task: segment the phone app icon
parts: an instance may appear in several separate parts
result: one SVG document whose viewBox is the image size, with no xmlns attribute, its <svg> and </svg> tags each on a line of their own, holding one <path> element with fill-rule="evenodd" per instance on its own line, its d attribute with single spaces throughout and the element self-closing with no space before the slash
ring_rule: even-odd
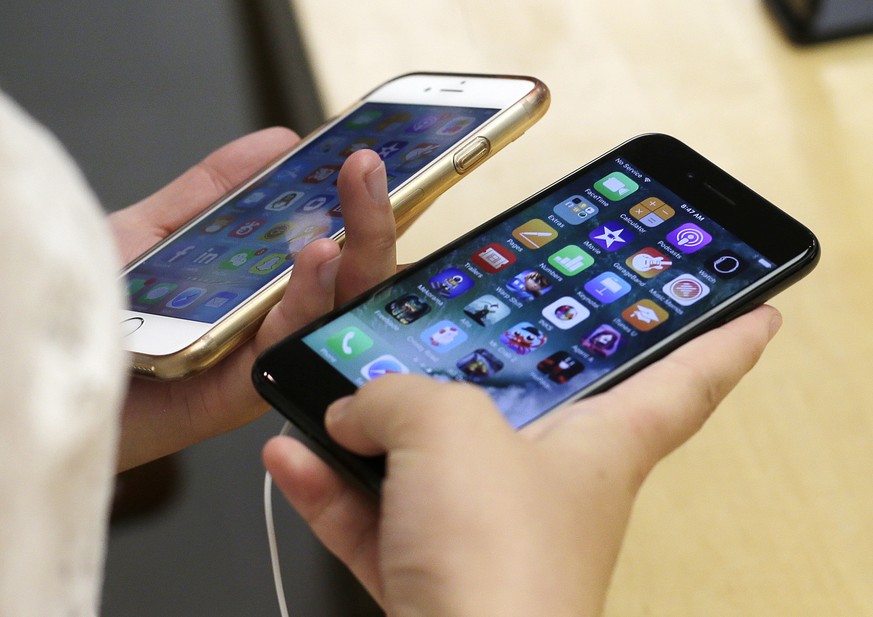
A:
<svg viewBox="0 0 873 617">
<path fill-rule="evenodd" d="M 377 358 L 364 366 L 361 370 L 361 375 L 369 381 L 389 374 L 406 374 L 410 372 L 409 369 L 396 358 L 388 353 Z"/>
<path fill-rule="evenodd" d="M 364 127 L 370 124 L 382 116 L 382 112 L 375 110 L 368 110 L 355 113 L 346 124 L 347 128 L 356 129 Z"/>
<path fill-rule="evenodd" d="M 589 238 L 595 243 L 608 252 L 612 252 L 620 249 L 626 246 L 632 241 L 635 236 L 629 229 L 617 222 L 611 222 L 599 226 L 589 234 Z"/>
<path fill-rule="evenodd" d="M 663 286 L 662 291 L 679 304 L 686 306 L 690 306 L 709 294 L 710 288 L 702 281 L 696 277 L 690 274 L 682 274 L 677 277 Z"/>
<path fill-rule="evenodd" d="M 581 346 L 593 355 L 601 357 L 608 357 L 614 354 L 618 349 L 622 341 L 622 334 L 615 328 L 607 324 L 601 324 L 587 336 L 581 340 Z"/>
<path fill-rule="evenodd" d="M 655 227 L 674 216 L 675 210 L 660 199 L 655 197 L 650 197 L 640 202 L 631 208 L 629 212 L 632 216 L 648 227 Z"/>
<path fill-rule="evenodd" d="M 512 234 L 514 238 L 520 242 L 526 247 L 535 250 L 541 248 L 558 237 L 558 232 L 545 222 L 539 219 L 532 219 L 513 230 Z"/>
<path fill-rule="evenodd" d="M 553 382 L 559 384 L 563 384 L 569 381 L 573 377 L 581 373 L 584 369 L 584 364 L 565 351 L 558 351 L 538 363 L 536 367 L 538 371 L 547 377 Z"/>
<path fill-rule="evenodd" d="M 639 189 L 639 185 L 633 180 L 621 172 L 613 172 L 595 182 L 594 187 L 598 192 L 608 199 L 614 201 L 618 201 L 630 195 Z"/>
<path fill-rule="evenodd" d="M 560 272 L 568 276 L 575 276 L 594 264 L 594 258 L 580 247 L 575 245 L 569 245 L 548 257 L 548 262 Z"/>
<path fill-rule="evenodd" d="M 201 229 L 201 232 L 207 234 L 215 234 L 220 232 L 228 226 L 235 220 L 235 216 L 225 215 L 221 215 L 210 221 L 206 226 Z"/>
<path fill-rule="evenodd" d="M 648 247 L 639 251 L 627 259 L 625 263 L 638 274 L 645 278 L 652 278 L 669 269 L 673 262 L 671 258 L 652 247 Z"/>
<path fill-rule="evenodd" d="M 591 315 L 590 310 L 584 306 L 575 298 L 568 296 L 564 296 L 549 305 L 542 310 L 542 316 L 559 329 L 566 330 L 573 327 Z"/>
<path fill-rule="evenodd" d="M 303 193 L 299 191 L 289 191 L 282 194 L 264 207 L 265 211 L 282 211 L 288 208 L 301 197 L 303 196 Z"/>
<path fill-rule="evenodd" d="M 666 236 L 667 241 L 678 248 L 682 252 L 686 254 L 691 254 L 708 245 L 712 240 L 712 236 L 700 227 L 693 223 L 686 223 L 675 229 Z"/>
<path fill-rule="evenodd" d="M 450 135 L 456 135 L 466 130 L 475 122 L 475 118 L 470 116 L 457 116 L 449 122 L 436 131 L 437 135 L 445 136 Z"/>
<path fill-rule="evenodd" d="M 204 307 L 213 308 L 219 308 L 232 301 L 238 297 L 238 294 L 226 291 L 220 291 L 212 296 L 204 303 Z"/>
<path fill-rule="evenodd" d="M 266 256 L 248 270 L 250 273 L 264 275 L 272 272 L 286 263 L 288 255 L 284 253 L 273 253 Z"/>
<path fill-rule="evenodd" d="M 339 153 L 344 158 L 349 156 L 358 150 L 367 149 L 372 149 L 376 144 L 378 140 L 371 138 L 359 138 L 347 144 Z"/>
<path fill-rule="evenodd" d="M 294 228 L 295 224 L 288 222 L 281 222 L 274 225 L 261 235 L 259 239 L 266 241 L 275 241 L 283 238 Z"/>
<path fill-rule="evenodd" d="M 399 113 L 395 113 L 381 120 L 374 128 L 378 131 L 384 131 L 397 128 L 401 125 L 404 125 L 410 122 L 412 118 L 412 114 L 407 112 L 401 112 Z"/>
<path fill-rule="evenodd" d="M 456 347 L 466 341 L 468 337 L 466 333 L 456 324 L 449 320 L 441 320 L 421 333 L 420 338 L 429 348 L 442 353 L 446 352 Z"/>
<path fill-rule="evenodd" d="M 580 195 L 573 195 L 555 206 L 552 211 L 562 219 L 571 225 L 578 225 L 589 219 L 597 214 L 599 210 L 594 204 Z"/>
<path fill-rule="evenodd" d="M 258 218 L 254 219 L 249 219 L 238 226 L 228 234 L 230 237 L 241 238 L 247 237 L 256 231 L 266 223 L 265 219 Z"/>
<path fill-rule="evenodd" d="M 315 184 L 320 183 L 328 179 L 338 172 L 341 166 L 333 165 L 323 165 L 310 172 L 302 181 L 309 184 Z"/>
<path fill-rule="evenodd" d="M 154 286 L 144 292 L 138 299 L 139 302 L 143 304 L 156 304 L 178 287 L 178 284 L 166 283 L 162 283 Z"/>
<path fill-rule="evenodd" d="M 457 268 L 451 267 L 444 270 L 429 280 L 429 285 L 430 289 L 440 296 L 449 299 L 454 298 L 464 293 L 474 286 L 474 282 L 470 275 Z"/>
<path fill-rule="evenodd" d="M 525 302 L 529 302 L 543 295 L 552 289 L 552 283 L 548 277 L 541 272 L 537 270 L 528 269 L 521 272 L 516 275 L 506 283 L 506 288 L 517 298 Z"/>
<path fill-rule="evenodd" d="M 504 363 L 489 351 L 485 349 L 480 348 L 463 357 L 456 363 L 456 367 L 465 375 L 466 379 L 475 383 L 482 383 L 503 369 Z"/>
<path fill-rule="evenodd" d="M 198 300 L 203 295 L 206 293 L 206 289 L 199 287 L 189 287 L 178 294 L 168 302 L 167 301 L 166 307 L 174 309 L 181 309 L 189 306 Z"/>
<path fill-rule="evenodd" d="M 373 346 L 374 341 L 357 327 L 351 326 L 341 330 L 327 340 L 327 345 L 339 358 L 346 359 L 352 358 L 364 352 Z"/>
<path fill-rule="evenodd" d="M 669 313 L 654 302 L 648 299 L 642 299 L 626 308 L 621 314 L 622 318 L 639 331 L 647 331 L 651 330 L 665 322 L 669 317 Z"/>
<path fill-rule="evenodd" d="M 632 288 L 630 284 L 623 278 L 615 272 L 608 271 L 601 274 L 587 282 L 584 286 L 584 290 L 592 297 L 604 304 L 608 304 L 613 302 L 630 292 Z"/>
<path fill-rule="evenodd" d="M 709 258 L 706 263 L 706 268 L 722 279 L 731 279 L 743 271 L 748 265 L 746 261 L 730 250 L 723 250 L 718 252 Z"/>
<path fill-rule="evenodd" d="M 414 322 L 431 311 L 431 307 L 427 302 L 416 294 L 408 294 L 390 302 L 385 306 L 385 310 L 395 319 L 402 324 L 407 325 Z"/>
<path fill-rule="evenodd" d="M 382 160 L 386 160 L 404 148 L 409 142 L 393 140 L 384 144 L 376 150 L 377 153 Z"/>
<path fill-rule="evenodd" d="M 498 322 L 509 315 L 511 311 L 509 307 L 494 295 L 486 294 L 474 300 L 464 307 L 464 313 L 473 321 L 479 325 L 485 327 L 489 326 Z"/>
<path fill-rule="evenodd" d="M 256 256 L 255 250 L 239 250 L 229 258 L 219 265 L 219 269 L 231 270 L 235 270 L 243 266 Z"/>
<path fill-rule="evenodd" d="M 297 208 L 297 212 L 306 213 L 317 211 L 323 208 L 334 199 L 333 195 L 327 194 L 322 194 L 311 198 Z"/>
<path fill-rule="evenodd" d="M 500 337 L 500 342 L 513 352 L 519 355 L 526 355 L 542 347 L 547 342 L 547 336 L 535 326 L 528 322 L 522 321 L 502 333 Z"/>
<path fill-rule="evenodd" d="M 492 243 L 472 255 L 472 260 L 475 265 L 488 273 L 492 274 L 504 269 L 516 261 L 516 256 L 511 250 L 498 243 Z"/>
</svg>

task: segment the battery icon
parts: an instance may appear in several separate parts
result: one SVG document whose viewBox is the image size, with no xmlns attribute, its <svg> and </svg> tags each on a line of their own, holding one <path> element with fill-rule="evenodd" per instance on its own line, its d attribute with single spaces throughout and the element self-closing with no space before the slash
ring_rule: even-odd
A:
<svg viewBox="0 0 873 617">
<path fill-rule="evenodd" d="M 775 265 L 771 262 L 762 257 L 758 259 L 758 263 L 764 267 L 768 269 L 772 269 Z"/>
</svg>

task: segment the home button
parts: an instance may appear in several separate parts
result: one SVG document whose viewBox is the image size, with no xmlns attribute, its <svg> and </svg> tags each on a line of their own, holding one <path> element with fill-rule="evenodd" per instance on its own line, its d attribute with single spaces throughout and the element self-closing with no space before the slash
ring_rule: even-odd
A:
<svg viewBox="0 0 873 617">
<path fill-rule="evenodd" d="M 125 337 L 130 335 L 137 331 L 144 323 L 144 319 L 140 317 L 133 317 L 122 321 L 121 324 L 122 332 L 122 336 Z"/>
</svg>

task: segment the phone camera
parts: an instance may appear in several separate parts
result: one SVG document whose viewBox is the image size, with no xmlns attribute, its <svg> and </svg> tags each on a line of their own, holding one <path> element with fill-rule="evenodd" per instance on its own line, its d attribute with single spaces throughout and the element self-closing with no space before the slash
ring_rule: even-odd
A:
<svg viewBox="0 0 873 617">
<path fill-rule="evenodd" d="M 689 170 L 686 174 L 686 177 L 689 179 L 693 179 L 696 177 L 694 172 L 690 171 Z"/>
</svg>

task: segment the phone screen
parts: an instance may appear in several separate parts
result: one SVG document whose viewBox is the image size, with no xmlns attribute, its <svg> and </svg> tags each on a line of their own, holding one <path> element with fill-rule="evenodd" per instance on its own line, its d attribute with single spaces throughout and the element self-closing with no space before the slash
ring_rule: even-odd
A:
<svg viewBox="0 0 873 617">
<path fill-rule="evenodd" d="M 624 367 L 724 301 L 753 286 L 783 265 L 739 238 L 708 213 L 705 205 L 675 192 L 634 160 L 617 153 L 560 181 L 480 234 L 413 268 L 361 304 L 302 337 L 302 342 L 356 387 L 388 373 L 422 373 L 438 379 L 474 382 L 485 389 L 514 427 L 522 427 L 549 410 L 596 387 L 609 374 Z"/>
<path fill-rule="evenodd" d="M 215 323 L 292 265 L 296 254 L 308 243 L 318 238 L 334 236 L 343 226 L 336 182 L 341 163 L 356 149 L 373 148 L 386 163 L 390 191 L 398 187 L 434 159 L 497 113 L 500 109 L 367 102 L 296 153 L 183 232 L 174 242 L 169 243 L 127 272 L 126 278 L 131 310 L 207 323 Z"/>
</svg>

